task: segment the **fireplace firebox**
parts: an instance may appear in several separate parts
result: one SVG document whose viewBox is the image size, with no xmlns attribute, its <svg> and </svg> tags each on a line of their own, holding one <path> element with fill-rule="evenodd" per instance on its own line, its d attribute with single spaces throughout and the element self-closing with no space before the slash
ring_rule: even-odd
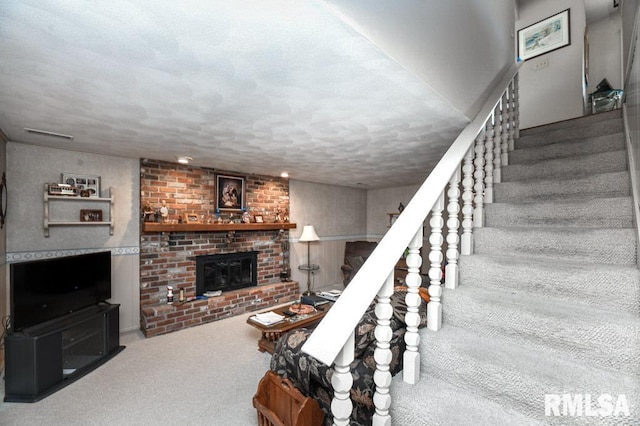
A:
<svg viewBox="0 0 640 426">
<path fill-rule="evenodd" d="M 251 251 L 249 252 L 240 252 L 223 254 L 203 255 L 196 257 L 196 295 L 200 296 L 206 292 L 219 291 L 228 291 L 253 286 L 257 286 L 257 251 Z"/>
</svg>

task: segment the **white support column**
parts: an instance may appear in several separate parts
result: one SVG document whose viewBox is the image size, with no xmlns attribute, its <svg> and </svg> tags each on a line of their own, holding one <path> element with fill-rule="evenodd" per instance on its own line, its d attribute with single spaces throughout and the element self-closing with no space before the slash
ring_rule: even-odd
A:
<svg viewBox="0 0 640 426">
<path fill-rule="evenodd" d="M 351 413 L 353 408 L 353 404 L 350 398 L 350 393 L 353 383 L 353 379 L 350 370 L 350 364 L 354 361 L 355 340 L 354 336 L 355 332 L 353 330 L 349 338 L 336 358 L 334 362 L 334 373 L 331 379 L 331 383 L 334 390 L 334 395 L 331 405 L 331 411 L 334 418 L 333 424 L 337 426 L 349 426 Z"/>
<path fill-rule="evenodd" d="M 473 223 L 474 227 L 483 227 L 484 225 L 484 184 L 484 132 L 482 132 L 476 137 L 475 152 L 475 158 L 474 163 L 475 167 L 474 174 L 475 183 L 474 188 L 475 197 L 474 195 L 475 207 L 473 217 Z"/>
<path fill-rule="evenodd" d="M 470 255 L 473 251 L 473 236 L 472 232 L 473 224 L 473 215 L 474 211 L 473 204 L 473 187 L 474 183 L 473 174 L 473 156 L 474 152 L 473 147 L 470 147 L 464 159 L 464 162 L 462 170 L 463 176 L 462 184 L 463 188 L 462 198 L 463 204 L 462 210 L 463 218 L 462 224 L 463 232 L 461 238 L 461 255 Z"/>
<path fill-rule="evenodd" d="M 391 271 L 378 293 L 375 311 L 377 319 L 377 323 L 375 331 L 376 345 L 374 352 L 374 359 L 376 363 L 376 369 L 373 377 L 375 385 L 375 391 L 373 397 L 375 412 L 372 419 L 372 426 L 391 426 L 391 417 L 389 413 L 391 402 L 391 397 L 389 390 L 391 384 L 392 376 L 390 372 L 390 364 L 392 360 L 392 353 L 390 347 L 390 342 L 393 336 L 393 332 L 390 326 L 390 320 L 393 313 L 393 309 L 391 305 L 390 298 L 394 290 L 394 271 Z"/>
<path fill-rule="evenodd" d="M 444 192 L 442 192 L 432 209 L 432 216 L 430 221 L 431 233 L 429 239 L 431 250 L 429 254 L 430 266 L 429 272 L 430 284 L 429 289 L 430 301 L 427 306 L 427 328 L 434 331 L 438 331 L 441 327 L 442 321 L 442 307 L 441 302 L 442 290 L 441 283 L 442 275 L 441 264 L 443 259 L 442 250 L 443 238 L 442 234 L 443 222 L 442 213 L 444 206 Z"/>
<path fill-rule="evenodd" d="M 421 301 L 419 293 L 419 289 L 422 283 L 422 278 L 420 274 L 420 268 L 422 264 L 422 258 L 420 254 L 420 249 L 423 243 L 423 228 L 421 225 L 410 243 L 408 249 L 409 252 L 406 259 L 408 271 L 405 281 L 408 288 L 405 300 L 407 307 L 407 313 L 405 316 L 405 322 L 407 326 L 404 338 L 406 344 L 406 348 L 403 357 L 403 381 L 411 384 L 415 384 L 419 381 L 420 375 L 420 354 L 418 350 L 418 346 L 420 339 L 418 332 L 418 327 L 420 323 L 420 317 L 418 311 Z M 441 213 L 440 220 L 442 220 Z"/>
<path fill-rule="evenodd" d="M 459 252 L 458 248 L 460 240 L 458 233 L 460 225 L 459 215 L 460 211 L 460 187 L 461 169 L 459 165 L 449 181 L 447 212 L 447 235 L 446 240 L 448 245 L 446 253 L 447 263 L 445 267 L 445 288 L 454 289 L 458 287 L 458 264 Z"/>
<path fill-rule="evenodd" d="M 509 95 L 508 91 L 503 92 L 502 103 L 503 106 L 502 111 L 502 118 L 501 122 L 502 126 L 502 135 L 501 152 L 501 166 L 507 166 L 509 163 L 508 156 L 509 158 L 509 148 L 510 120 L 510 116 Z"/>
<path fill-rule="evenodd" d="M 488 204 L 493 202 L 493 162 L 494 134 L 494 125 L 493 121 L 494 117 L 491 117 L 487 122 L 485 137 L 485 178 L 484 199 L 484 203 Z"/>
<path fill-rule="evenodd" d="M 503 129 L 501 121 L 502 117 L 502 102 L 499 102 L 494 111 L 494 140 L 493 147 L 494 145 L 493 154 L 493 183 L 501 183 L 501 149 L 502 133 Z M 492 200 L 493 202 L 493 195 Z"/>
</svg>

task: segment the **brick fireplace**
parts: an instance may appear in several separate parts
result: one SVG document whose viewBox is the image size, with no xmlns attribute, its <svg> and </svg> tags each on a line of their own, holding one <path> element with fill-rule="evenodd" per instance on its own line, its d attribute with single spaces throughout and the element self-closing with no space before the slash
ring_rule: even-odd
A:
<svg viewBox="0 0 640 426">
<path fill-rule="evenodd" d="M 141 328 L 147 337 L 153 336 L 208 322 L 257 310 L 266 309 L 276 304 L 295 300 L 300 295 L 297 282 L 282 282 L 280 278 L 289 234 L 288 229 L 260 230 L 237 230 L 233 232 L 219 232 L 199 231 L 145 232 L 142 223 L 140 251 L 140 278 Z M 210 169 L 144 159 L 141 164 L 141 206 L 156 208 L 163 205 L 167 207 L 169 214 L 166 220 L 173 222 L 188 214 L 194 214 L 205 222 L 216 219 L 215 192 L 215 173 L 245 177 L 246 205 L 250 215 L 261 215 L 266 223 L 274 221 L 277 210 L 288 211 L 289 203 L 288 181 L 281 178 L 215 171 Z M 184 289 L 187 298 L 196 297 L 196 257 L 230 253 L 255 252 L 256 260 L 256 285 L 224 291 L 220 296 L 180 303 L 178 297 L 180 289 Z M 167 286 L 172 286 L 175 296 L 173 305 L 167 303 Z M 230 214 L 222 213 L 223 220 L 229 221 Z"/>
</svg>

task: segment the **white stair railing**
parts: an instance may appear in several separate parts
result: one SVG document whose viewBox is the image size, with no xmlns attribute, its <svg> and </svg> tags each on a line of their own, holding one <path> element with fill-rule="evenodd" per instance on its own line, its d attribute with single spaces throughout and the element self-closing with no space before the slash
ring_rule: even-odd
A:
<svg viewBox="0 0 640 426">
<path fill-rule="evenodd" d="M 430 212 L 429 292 L 430 300 L 427 309 L 427 329 L 438 331 L 442 324 L 442 254 L 444 220 L 442 214 L 445 209 L 445 191 L 448 197 L 447 210 L 447 273 L 456 276 L 445 283 L 448 287 L 457 288 L 457 275 L 459 212 L 463 215 L 461 250 L 464 255 L 473 253 L 472 227 L 483 226 L 483 205 L 487 200 L 493 181 L 495 152 L 501 165 L 504 157 L 503 143 L 507 137 L 507 148 L 518 135 L 518 118 L 517 71 L 522 63 L 515 63 L 504 75 L 501 81 L 496 85 L 477 116 L 459 135 L 402 212 L 345 290 L 302 347 L 302 351 L 327 365 L 333 365 L 334 371 L 331 382 L 334 389 L 334 396 L 331 407 L 335 425 L 348 425 L 353 405 L 350 399 L 350 391 L 353 381 L 348 367 L 354 358 L 354 329 L 372 302 L 377 301 L 375 310 L 378 320 L 375 334 L 377 347 L 373 355 L 377 365 L 374 375 L 376 389 L 373 399 L 375 407 L 373 426 L 391 425 L 389 388 L 391 381 L 389 366 L 392 358 L 389 343 L 392 335 L 389 323 L 392 313 L 389 298 L 393 292 L 394 266 L 408 248 L 406 282 L 408 289 L 405 300 L 409 310 L 405 319 L 407 326 L 405 336 L 406 350 L 403 356 L 403 380 L 414 385 L 420 379 L 420 354 L 418 350 L 420 336 L 418 332 L 421 277 L 420 272 L 424 222 Z M 500 127 L 500 137 L 494 140 L 494 126 Z M 460 198 L 461 171 L 463 192 Z"/>
</svg>

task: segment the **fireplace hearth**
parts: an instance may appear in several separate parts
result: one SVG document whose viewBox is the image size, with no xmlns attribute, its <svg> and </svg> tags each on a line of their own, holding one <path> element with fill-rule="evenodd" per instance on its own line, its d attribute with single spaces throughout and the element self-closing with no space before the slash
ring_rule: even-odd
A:
<svg viewBox="0 0 640 426">
<path fill-rule="evenodd" d="M 202 255 L 196 257 L 196 296 L 202 295 L 206 292 L 234 290 L 253 286 L 257 286 L 257 251 L 251 251 L 249 252 L 239 252 L 222 254 Z"/>
</svg>

